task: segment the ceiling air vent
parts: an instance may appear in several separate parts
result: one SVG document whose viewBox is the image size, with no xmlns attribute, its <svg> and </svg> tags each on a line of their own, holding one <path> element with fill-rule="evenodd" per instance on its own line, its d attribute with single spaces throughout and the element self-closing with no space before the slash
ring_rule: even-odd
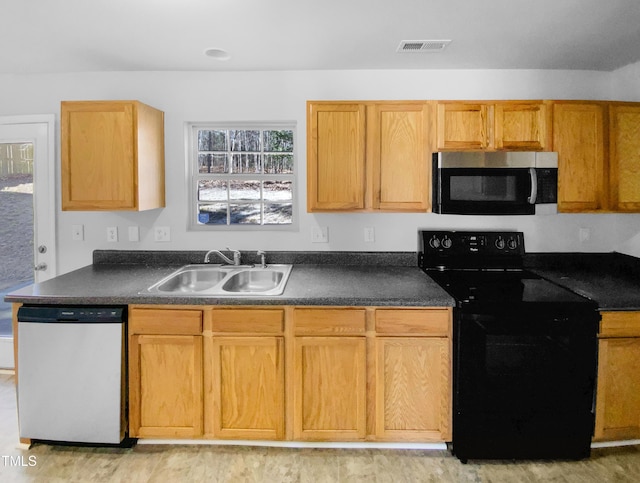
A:
<svg viewBox="0 0 640 483">
<path fill-rule="evenodd" d="M 448 44 L 451 43 L 451 40 L 403 40 L 397 48 L 397 52 L 439 52 L 443 51 Z"/>
</svg>

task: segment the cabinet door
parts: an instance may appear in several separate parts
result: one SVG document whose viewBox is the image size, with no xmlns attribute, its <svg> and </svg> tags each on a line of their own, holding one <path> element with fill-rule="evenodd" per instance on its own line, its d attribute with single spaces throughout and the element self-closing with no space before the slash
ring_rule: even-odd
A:
<svg viewBox="0 0 640 483">
<path fill-rule="evenodd" d="M 451 381 L 449 347 L 449 341 L 445 338 L 425 338 L 386 337 L 376 339 L 376 439 L 395 441 L 447 441 L 451 439 Z"/>
<path fill-rule="evenodd" d="M 482 103 L 448 102 L 437 104 L 437 150 L 482 150 L 494 148 L 489 130 L 493 113 L 492 107 Z"/>
<path fill-rule="evenodd" d="M 130 338 L 129 354 L 130 396 L 130 434 L 134 437 L 192 437 L 201 436 L 203 432 L 203 400 L 202 383 L 203 379 L 202 356 L 202 337 L 183 335 L 135 335 Z"/>
<path fill-rule="evenodd" d="M 550 144 L 550 131 L 551 127 L 547 120 L 547 106 L 540 102 L 505 102 L 495 104 L 495 148 L 499 150 L 547 150 Z"/>
<path fill-rule="evenodd" d="M 134 157 L 134 106 L 130 103 L 119 103 L 63 102 L 61 111 L 62 161 L 61 177 L 62 185 L 62 209 L 110 210 L 115 209 L 134 209 L 136 200 L 135 192 L 136 172 Z"/>
<path fill-rule="evenodd" d="M 640 105 L 628 105 L 623 104 L 611 106 L 609 111 L 610 115 L 610 183 L 611 207 L 614 211 L 635 212 L 640 212 Z"/>
<path fill-rule="evenodd" d="M 372 179 L 372 208 L 376 209 L 400 211 L 425 211 L 430 207 L 429 186 L 430 160 L 429 129 L 429 104 L 421 103 L 384 103 L 371 106 L 369 110 L 367 133 L 368 158 Z"/>
<path fill-rule="evenodd" d="M 640 337 L 632 338 L 609 338 L 601 339 L 599 343 L 599 354 L 597 388 L 595 440 L 617 440 L 636 439 L 640 438 Z"/>
<path fill-rule="evenodd" d="M 356 103 L 331 104 L 309 102 L 308 106 L 307 133 L 308 166 L 307 181 L 308 211 L 337 210 L 358 210 L 364 208 L 365 185 L 365 105 Z"/>
<path fill-rule="evenodd" d="M 604 126 L 604 107 L 599 103 L 561 103 L 555 102 L 553 110 L 553 150 L 558 152 L 559 171 L 558 176 L 558 211 L 569 212 L 594 211 L 603 209 L 606 205 L 605 200 L 605 177 Z"/>
<path fill-rule="evenodd" d="M 61 105 L 61 170 L 62 210 L 147 210 L 165 206 L 164 147 L 164 112 L 136 101 L 63 101 Z"/>
<path fill-rule="evenodd" d="M 366 433 L 366 345 L 364 337 L 295 337 L 294 384 L 294 438 L 302 440 L 364 440 Z"/>
<path fill-rule="evenodd" d="M 210 360 L 213 383 L 212 406 L 213 436 L 217 438 L 258 439 L 278 440 L 284 438 L 284 370 L 283 337 L 262 337 L 213 337 L 212 344 L 213 350 Z"/>
</svg>

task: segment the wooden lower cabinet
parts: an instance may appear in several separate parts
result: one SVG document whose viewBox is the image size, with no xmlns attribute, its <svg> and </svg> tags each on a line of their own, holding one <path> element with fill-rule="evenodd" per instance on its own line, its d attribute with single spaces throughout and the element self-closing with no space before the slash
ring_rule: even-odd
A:
<svg viewBox="0 0 640 483">
<path fill-rule="evenodd" d="M 366 433 L 366 342 L 364 337 L 296 337 L 294 366 L 295 370 L 294 391 L 294 439 L 331 441 L 342 440 L 365 440 Z"/>
<path fill-rule="evenodd" d="M 449 343 L 448 339 L 423 337 L 412 338 L 400 337 L 384 337 L 376 339 L 376 439 L 394 441 L 445 441 L 450 439 L 451 397 Z"/>
<path fill-rule="evenodd" d="M 239 337 L 212 337 L 210 341 L 212 351 L 207 360 L 212 376 L 212 393 L 209 401 L 206 405 L 206 412 L 212 411 L 211 426 L 207 432 L 216 438 L 281 440 L 284 436 L 284 346 L 283 337 Z"/>
<path fill-rule="evenodd" d="M 130 436 L 141 438 L 196 438 L 250 440 L 343 441 L 448 441 L 451 437 L 451 309 L 351 307 L 206 307 L 195 309 L 146 306 L 135 306 L 129 310 L 129 374 Z"/>
<path fill-rule="evenodd" d="M 375 314 L 375 439 L 389 441 L 451 441 L 452 394 L 451 332 L 452 328 L 451 309 L 376 309 Z"/>
<path fill-rule="evenodd" d="M 594 439 L 598 441 L 640 439 L 640 312 L 603 312 L 600 331 L 596 410 L 596 423 Z"/>
<path fill-rule="evenodd" d="M 201 312 L 193 310 L 178 310 L 132 309 L 129 318 L 129 376 L 130 436 L 142 438 L 158 437 L 171 438 L 188 438 L 201 436 L 203 431 L 202 377 L 203 371 L 202 353 L 203 347 L 201 332 Z"/>
</svg>

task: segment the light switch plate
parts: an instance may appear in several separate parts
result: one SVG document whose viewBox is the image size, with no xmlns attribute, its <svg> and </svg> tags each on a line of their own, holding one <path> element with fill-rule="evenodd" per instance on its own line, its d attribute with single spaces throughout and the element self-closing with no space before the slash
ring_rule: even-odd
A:
<svg viewBox="0 0 640 483">
<path fill-rule="evenodd" d="M 139 240 L 139 227 L 137 226 L 129 226 L 128 229 L 128 240 L 131 242 L 138 242 Z"/>
<path fill-rule="evenodd" d="M 374 227 L 365 227 L 364 230 L 364 241 L 368 243 L 376 242 L 375 241 L 375 231 Z"/>
</svg>

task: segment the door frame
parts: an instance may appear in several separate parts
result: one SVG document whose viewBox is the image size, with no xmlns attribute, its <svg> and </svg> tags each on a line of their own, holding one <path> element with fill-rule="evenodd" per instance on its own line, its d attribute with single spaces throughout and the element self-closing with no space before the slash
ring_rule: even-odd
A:
<svg viewBox="0 0 640 483">
<path fill-rule="evenodd" d="M 0 136 L 1 142 L 34 142 L 34 172 L 33 176 L 34 190 L 34 207 L 33 211 L 34 221 L 34 266 L 40 263 L 47 263 L 47 271 L 34 271 L 34 282 L 42 282 L 57 275 L 57 261 L 58 255 L 57 248 L 56 217 L 57 213 L 56 190 L 55 115 L 51 114 L 38 115 L 0 116 L 0 126 L 24 126 L 31 129 L 27 136 L 5 137 Z M 47 249 L 46 253 L 39 253 L 38 249 L 39 245 L 45 245 Z"/>
</svg>

